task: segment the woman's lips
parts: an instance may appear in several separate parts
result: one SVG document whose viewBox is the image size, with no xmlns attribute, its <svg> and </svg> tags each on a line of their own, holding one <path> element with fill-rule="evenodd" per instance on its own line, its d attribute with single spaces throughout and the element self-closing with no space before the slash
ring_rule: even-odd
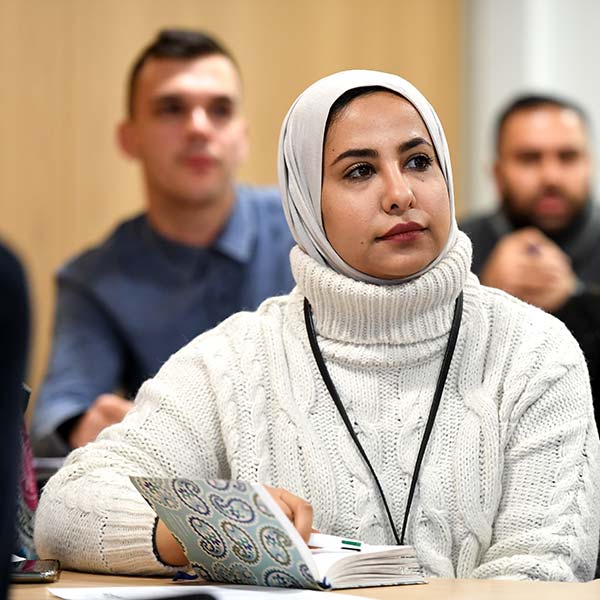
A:
<svg viewBox="0 0 600 600">
<path fill-rule="evenodd" d="M 377 239 L 380 241 L 405 242 L 413 241 L 418 238 L 423 232 L 425 228 L 421 225 L 415 222 L 410 222 L 408 223 L 400 223 L 390 229 L 382 236 Z"/>
</svg>

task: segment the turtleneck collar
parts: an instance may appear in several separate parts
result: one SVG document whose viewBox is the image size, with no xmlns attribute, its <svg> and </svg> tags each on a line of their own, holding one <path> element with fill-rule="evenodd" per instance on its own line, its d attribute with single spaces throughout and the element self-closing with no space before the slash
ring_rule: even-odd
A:
<svg viewBox="0 0 600 600">
<path fill-rule="evenodd" d="M 470 270 L 472 253 L 471 243 L 465 234 L 459 233 L 455 243 L 444 258 L 432 269 L 416 279 L 395 285 L 379 285 L 356 281 L 320 264 L 296 246 L 291 253 L 291 266 L 297 285 L 293 294 L 308 298 L 312 308 L 317 332 L 319 336 L 330 340 L 355 344 L 391 344 L 410 345 L 420 342 L 437 340 L 448 333 L 451 323 L 455 300 L 465 285 Z"/>
</svg>

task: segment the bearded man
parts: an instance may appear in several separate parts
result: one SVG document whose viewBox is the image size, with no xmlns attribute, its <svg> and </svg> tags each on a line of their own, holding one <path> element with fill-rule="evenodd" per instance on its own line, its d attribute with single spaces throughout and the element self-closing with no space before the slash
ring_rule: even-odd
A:
<svg viewBox="0 0 600 600">
<path fill-rule="evenodd" d="M 473 244 L 473 270 L 485 285 L 499 288 L 558 317 L 576 337 L 587 359 L 594 399 L 597 424 L 600 418 L 600 206 L 591 198 L 592 163 L 591 159 L 588 120 L 584 112 L 574 103 L 550 96 L 526 95 L 512 101 L 499 116 L 496 128 L 496 154 L 494 176 L 500 200 L 499 207 L 494 213 L 469 219 L 460 226 L 471 237 Z"/>
</svg>

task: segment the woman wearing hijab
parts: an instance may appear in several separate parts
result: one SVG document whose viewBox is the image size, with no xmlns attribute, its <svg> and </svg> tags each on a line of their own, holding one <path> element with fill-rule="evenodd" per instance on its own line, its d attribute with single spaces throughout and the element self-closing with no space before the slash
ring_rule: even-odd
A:
<svg viewBox="0 0 600 600">
<path fill-rule="evenodd" d="M 483 288 L 470 272 L 471 246 L 455 223 L 450 159 L 441 124 L 431 106 L 413 86 L 397 76 L 368 71 L 347 71 L 316 82 L 297 99 L 284 121 L 280 140 L 279 171 L 284 207 L 297 245 L 290 260 L 297 285 L 291 295 L 267 300 L 255 313 L 239 313 L 177 352 L 139 392 L 135 408 L 123 422 L 104 431 L 94 443 L 73 452 L 62 470 L 47 485 L 37 513 L 36 542 L 40 555 L 56 557 L 69 568 L 126 573 L 166 573 L 186 560 L 173 539 L 129 482 L 130 475 L 228 478 L 264 482 L 306 538 L 312 525 L 323 532 L 354 537 L 375 544 L 411 542 L 430 577 L 504 577 L 555 580 L 590 580 L 597 554 L 599 489 L 596 477 L 600 454 L 585 363 L 576 343 L 559 321 L 499 291 Z"/>
</svg>

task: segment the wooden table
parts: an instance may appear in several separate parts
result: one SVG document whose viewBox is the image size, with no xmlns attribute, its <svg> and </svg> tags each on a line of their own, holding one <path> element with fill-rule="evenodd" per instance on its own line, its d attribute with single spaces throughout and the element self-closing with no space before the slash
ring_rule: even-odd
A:
<svg viewBox="0 0 600 600">
<path fill-rule="evenodd" d="M 425 585 L 343 590 L 342 593 L 381 600 L 519 600 L 600 600 L 600 579 L 584 584 L 479 580 L 433 580 Z M 58 582 L 51 584 L 13 584 L 9 596 L 10 600 L 47 600 L 54 597 L 47 593 L 46 588 L 51 586 L 60 587 L 91 587 L 169 585 L 171 579 L 105 576 L 64 571 Z M 330 596 L 334 600 L 333 592 L 322 597 Z"/>
</svg>

